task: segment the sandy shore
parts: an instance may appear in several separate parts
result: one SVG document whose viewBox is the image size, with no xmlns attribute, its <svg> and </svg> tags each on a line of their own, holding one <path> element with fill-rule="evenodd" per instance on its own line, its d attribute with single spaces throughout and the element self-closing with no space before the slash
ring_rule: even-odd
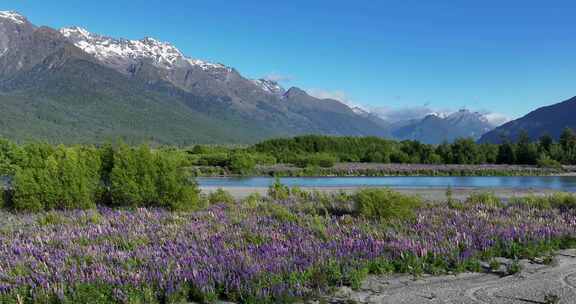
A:
<svg viewBox="0 0 576 304">
<path fill-rule="evenodd" d="M 472 188 L 452 188 L 452 198 L 462 200 L 466 199 L 470 194 L 489 191 L 494 193 L 501 198 L 507 199 L 513 197 L 532 195 L 546 195 L 555 192 L 554 190 L 544 189 L 525 189 L 503 188 L 484 189 Z M 446 199 L 446 189 L 440 188 L 392 188 L 396 191 L 407 194 L 417 195 L 428 201 L 442 201 Z M 225 187 L 224 189 L 232 194 L 235 198 L 240 199 L 244 198 L 253 193 L 257 193 L 261 195 L 266 195 L 268 187 Z M 323 187 L 307 188 L 303 187 L 302 189 L 311 190 L 315 190 L 328 193 L 341 191 L 352 192 L 358 190 L 358 187 Z M 208 193 L 217 189 L 217 187 L 211 187 L 201 186 L 202 193 Z"/>
</svg>

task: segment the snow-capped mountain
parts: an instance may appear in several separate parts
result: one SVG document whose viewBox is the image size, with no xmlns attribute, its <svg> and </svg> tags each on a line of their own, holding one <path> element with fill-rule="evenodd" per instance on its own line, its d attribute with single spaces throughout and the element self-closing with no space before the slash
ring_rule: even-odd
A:
<svg viewBox="0 0 576 304">
<path fill-rule="evenodd" d="M 392 132 L 393 136 L 402 140 L 407 139 L 436 144 L 445 141 L 450 142 L 458 138 L 472 138 L 477 139 L 497 126 L 491 124 L 484 114 L 477 112 L 473 112 L 466 109 L 462 109 L 452 113 L 433 113 L 429 114 L 423 118 L 404 123 L 397 124 L 397 126 Z"/>
<path fill-rule="evenodd" d="M 12 12 L 0 12 L 0 113 L 0 135 L 21 139 L 38 139 L 56 142 L 91 142 L 122 137 L 134 142 L 141 141 L 186 144 L 201 142 L 253 142 L 264 138 L 302 134 L 362 135 L 385 136 L 388 132 L 383 127 L 336 100 L 316 98 L 297 88 L 284 89 L 276 82 L 261 79 L 253 80 L 243 76 L 234 68 L 189 57 L 172 44 L 151 38 L 136 40 L 111 37 L 90 32 L 80 27 L 69 27 L 57 30 L 43 26 L 37 27 L 20 14 Z"/>
<path fill-rule="evenodd" d="M 16 12 L 10 11 L 0 11 L 0 22 L 3 18 L 5 20 L 9 20 L 15 23 L 20 24 L 26 23 L 27 21 L 25 17 Z"/>
<path fill-rule="evenodd" d="M 84 51 L 93 55 L 101 61 L 114 67 L 119 66 L 124 67 L 128 73 L 131 65 L 137 64 L 140 60 L 148 60 L 158 67 L 168 69 L 183 68 L 191 66 L 198 66 L 204 70 L 215 69 L 222 69 L 229 70 L 231 69 L 221 64 L 211 63 L 196 59 L 189 58 L 183 55 L 181 51 L 169 43 L 161 42 L 153 38 L 148 37 L 138 40 L 118 39 L 94 34 L 80 27 L 70 27 L 60 29 L 60 32 L 78 47 Z"/>
<path fill-rule="evenodd" d="M 278 84 L 278 82 L 272 80 L 262 79 L 256 79 L 258 80 L 253 80 L 254 83 L 263 90 L 270 93 L 275 94 L 281 95 L 285 93 L 286 91 L 282 86 Z"/>
</svg>

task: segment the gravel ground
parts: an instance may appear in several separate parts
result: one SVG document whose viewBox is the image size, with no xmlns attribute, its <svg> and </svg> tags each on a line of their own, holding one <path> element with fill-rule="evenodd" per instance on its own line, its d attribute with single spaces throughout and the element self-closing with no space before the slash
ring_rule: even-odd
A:
<svg viewBox="0 0 576 304">
<path fill-rule="evenodd" d="M 325 298 L 322 302 L 333 303 L 383 303 L 405 304 L 428 303 L 433 304 L 440 303 L 463 304 L 507 304 L 538 303 L 547 304 L 545 297 L 555 296 L 559 298 L 559 303 L 576 303 L 576 250 L 567 250 L 559 252 L 556 258 L 556 263 L 550 266 L 532 263 L 526 260 L 521 261 L 523 269 L 519 274 L 502 277 L 496 274 L 486 273 L 466 273 L 457 275 L 431 276 L 426 276 L 416 280 L 409 275 L 375 276 L 369 277 L 363 284 L 360 290 L 354 291 L 348 288 L 341 288 L 333 295 Z"/>
</svg>

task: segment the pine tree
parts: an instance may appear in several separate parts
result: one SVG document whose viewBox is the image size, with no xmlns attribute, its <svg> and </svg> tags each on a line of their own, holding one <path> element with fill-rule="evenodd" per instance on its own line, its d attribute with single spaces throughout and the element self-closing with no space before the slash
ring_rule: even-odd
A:
<svg viewBox="0 0 576 304">
<path fill-rule="evenodd" d="M 541 151 L 541 152 L 550 153 L 552 145 L 553 145 L 554 141 L 552 137 L 548 134 L 544 134 L 546 135 L 541 136 L 539 140 L 539 147 Z"/>
<path fill-rule="evenodd" d="M 526 131 L 522 131 L 519 136 L 517 143 L 516 154 L 516 162 L 520 164 L 535 164 L 538 158 L 538 154 L 537 147 L 530 141 L 530 137 Z"/>
</svg>

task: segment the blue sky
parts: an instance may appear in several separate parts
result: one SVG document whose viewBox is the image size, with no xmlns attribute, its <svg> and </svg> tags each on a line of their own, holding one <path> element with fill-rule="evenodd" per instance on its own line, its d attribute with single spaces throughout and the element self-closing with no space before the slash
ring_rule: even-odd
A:
<svg viewBox="0 0 576 304">
<path fill-rule="evenodd" d="M 434 109 L 457 109 L 463 107 L 500 113 L 516 118 L 540 106 L 555 103 L 576 95 L 576 19 L 574 15 L 576 5 L 568 1 L 413 1 L 409 0 L 391 1 L 358 0 L 352 1 L 255 1 L 193 0 L 169 1 L 133 1 L 117 0 L 81 1 L 63 0 L 53 1 L 3 0 L 0 10 L 15 10 L 25 15 L 35 24 L 56 27 L 78 25 L 101 34 L 131 38 L 150 36 L 173 43 L 189 56 L 223 63 L 235 67 L 246 76 L 253 78 L 268 76 L 280 79 L 284 87 L 297 86 L 324 96 L 338 96 L 351 102 L 372 107 L 382 107 L 387 110 L 428 107 Z"/>
</svg>

